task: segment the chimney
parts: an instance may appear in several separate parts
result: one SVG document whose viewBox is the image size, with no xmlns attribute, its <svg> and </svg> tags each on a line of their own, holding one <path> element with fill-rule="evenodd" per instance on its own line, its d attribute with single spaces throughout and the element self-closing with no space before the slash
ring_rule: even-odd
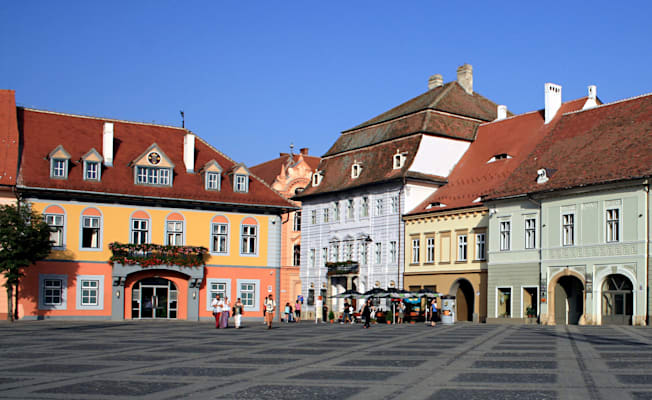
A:
<svg viewBox="0 0 652 400">
<path fill-rule="evenodd" d="M 555 116 L 557 112 L 561 106 L 562 102 L 562 86 L 551 83 L 547 83 L 544 85 L 545 99 L 545 124 L 549 123 Z"/>
<path fill-rule="evenodd" d="M 195 136 L 191 133 L 187 133 L 184 138 L 184 165 L 185 163 L 187 173 L 194 173 L 195 140 Z"/>
<path fill-rule="evenodd" d="M 301 148 L 300 150 L 300 154 L 304 155 L 308 155 L 309 153 L 309 148 Z"/>
<path fill-rule="evenodd" d="M 497 116 L 496 121 L 504 119 L 507 117 L 507 106 L 505 105 L 498 105 L 497 108 Z"/>
<path fill-rule="evenodd" d="M 114 131 L 114 124 L 109 122 L 105 122 L 103 128 L 103 151 L 104 165 L 107 167 L 113 167 L 113 153 Z"/>
<path fill-rule="evenodd" d="M 587 100 L 582 108 L 583 110 L 585 109 L 592 108 L 597 106 L 597 89 L 596 85 L 591 85 L 589 86 L 588 87 L 588 96 Z"/>
<path fill-rule="evenodd" d="M 443 76 L 440 74 L 436 74 L 431 76 L 430 77 L 428 83 L 428 90 L 431 90 L 438 87 L 443 86 Z"/>
<path fill-rule="evenodd" d="M 464 64 L 457 69 L 457 81 L 462 88 L 467 92 L 465 93 L 472 95 L 473 93 L 473 79 L 472 66 L 469 64 Z"/>
</svg>

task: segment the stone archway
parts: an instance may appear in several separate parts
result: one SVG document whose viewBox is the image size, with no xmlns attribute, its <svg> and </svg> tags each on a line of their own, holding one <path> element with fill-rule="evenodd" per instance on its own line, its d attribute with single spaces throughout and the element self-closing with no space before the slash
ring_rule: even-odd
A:
<svg viewBox="0 0 652 400">
<path fill-rule="evenodd" d="M 579 324 L 584 326 L 585 322 L 586 303 L 585 296 L 585 284 L 584 277 L 576 272 L 567 268 L 555 276 L 550 282 L 548 286 L 549 299 L 548 306 L 548 324 L 553 325 Z"/>
<path fill-rule="evenodd" d="M 474 289 L 471 283 L 467 279 L 461 278 L 455 281 L 451 287 L 450 294 L 455 296 L 456 310 L 456 321 L 473 321 L 474 307 L 475 306 L 474 302 L 475 298 L 474 293 Z"/>
<path fill-rule="evenodd" d="M 634 305 L 633 302 L 633 285 L 631 280 L 623 274 L 611 274 L 606 276 L 601 287 L 601 320 L 603 325 L 631 325 Z"/>
</svg>

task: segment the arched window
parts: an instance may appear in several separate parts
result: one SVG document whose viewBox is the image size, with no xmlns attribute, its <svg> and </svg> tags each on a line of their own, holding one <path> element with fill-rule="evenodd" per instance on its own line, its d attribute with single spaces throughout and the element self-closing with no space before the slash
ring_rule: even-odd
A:
<svg viewBox="0 0 652 400">
<path fill-rule="evenodd" d="M 56 249 L 65 247 L 64 235 L 65 225 L 65 212 L 63 208 L 59 206 L 55 205 L 51 205 L 45 209 L 43 213 L 46 223 L 51 227 L 52 231 L 50 235 L 50 240 L 53 241 L 53 247 Z"/>
<path fill-rule="evenodd" d="M 86 250 L 93 249 L 101 249 L 102 214 L 97 208 L 87 208 L 82 212 L 81 223 L 81 248 Z"/>
<path fill-rule="evenodd" d="M 145 211 L 139 210 L 133 213 L 131 217 L 130 224 L 130 240 L 132 244 L 145 244 L 150 243 L 150 232 L 151 222 L 150 217 Z"/>
<path fill-rule="evenodd" d="M 222 254 L 228 254 L 228 240 L 229 224 L 228 220 L 225 216 L 219 215 L 215 216 L 211 222 L 211 253 Z"/>
<path fill-rule="evenodd" d="M 168 215 L 166 222 L 166 245 L 172 245 L 179 246 L 184 245 L 184 219 L 182 215 L 176 212 Z"/>
<path fill-rule="evenodd" d="M 258 233 L 258 223 L 255 219 L 251 217 L 247 217 L 242 221 L 241 230 L 241 254 L 246 255 L 257 255 Z"/>
</svg>

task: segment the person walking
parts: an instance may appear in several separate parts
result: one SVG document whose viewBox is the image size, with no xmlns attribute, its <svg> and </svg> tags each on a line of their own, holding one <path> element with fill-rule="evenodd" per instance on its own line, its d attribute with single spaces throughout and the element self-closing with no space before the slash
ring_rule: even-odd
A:
<svg viewBox="0 0 652 400">
<path fill-rule="evenodd" d="M 349 322 L 349 304 L 347 300 L 345 300 L 344 304 L 344 308 L 342 322 L 340 322 L 345 324 Z"/>
<path fill-rule="evenodd" d="M 364 320 L 364 328 L 366 329 L 370 327 L 371 313 L 371 301 L 372 300 L 368 299 L 365 304 L 362 311 L 362 317 Z"/>
<path fill-rule="evenodd" d="M 264 303 L 265 311 L 265 317 L 268 328 L 268 329 L 272 329 L 272 325 L 276 304 L 274 300 L 273 301 L 273 296 L 270 294 Z"/>
<path fill-rule="evenodd" d="M 436 326 L 436 322 L 438 321 L 439 317 L 438 315 L 437 300 L 438 299 L 434 298 L 431 303 L 431 311 L 432 309 L 431 316 L 431 326 Z"/>
<path fill-rule="evenodd" d="M 302 305 L 300 300 L 298 298 L 295 304 L 295 317 L 296 323 L 299 323 L 301 319 L 301 309 Z"/>
<path fill-rule="evenodd" d="M 220 323 L 222 310 L 223 302 L 220 295 L 218 293 L 214 299 L 213 299 L 211 303 L 211 307 L 213 308 L 213 314 L 215 318 L 216 325 L 215 328 L 218 329 L 220 328 Z"/>
<path fill-rule="evenodd" d="M 399 302 L 398 311 L 398 318 L 397 322 L 398 324 L 402 324 L 404 319 L 405 309 L 406 308 L 404 303 L 401 301 Z"/>
<path fill-rule="evenodd" d="M 222 313 L 220 321 L 220 328 L 224 329 L 229 327 L 228 326 L 228 320 L 230 315 L 231 307 L 230 302 L 228 297 L 225 297 L 224 300 L 222 307 Z"/>
<path fill-rule="evenodd" d="M 284 311 L 285 317 L 285 322 L 288 323 L 290 322 L 291 314 L 291 309 L 289 301 L 288 303 L 287 301 L 285 307 Z"/>
<path fill-rule="evenodd" d="M 236 302 L 234 306 L 234 314 L 235 328 L 238 329 L 241 327 L 241 320 L 243 313 L 243 303 L 241 302 L 241 298 L 237 298 Z"/>
</svg>

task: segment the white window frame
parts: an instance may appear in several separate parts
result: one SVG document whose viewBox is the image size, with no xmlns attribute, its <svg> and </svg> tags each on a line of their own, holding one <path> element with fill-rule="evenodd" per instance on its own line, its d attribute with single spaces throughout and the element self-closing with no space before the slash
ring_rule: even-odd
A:
<svg viewBox="0 0 652 400">
<path fill-rule="evenodd" d="M 259 230 L 259 225 L 245 224 L 241 224 L 241 228 L 240 231 L 241 235 L 240 246 L 240 255 L 249 256 L 258 256 L 258 246 L 259 242 L 258 238 Z M 251 252 L 251 240 L 253 243 L 254 250 L 255 251 Z M 252 227 L 254 229 L 254 233 L 252 235 L 251 231 Z"/>
<path fill-rule="evenodd" d="M 311 210 L 311 224 L 313 225 L 317 224 L 317 210 Z"/>
<path fill-rule="evenodd" d="M 346 216 L 347 220 L 353 220 L 354 218 L 354 200 L 352 199 L 348 199 L 347 202 L 347 214 Z"/>
<path fill-rule="evenodd" d="M 301 216 L 301 211 L 295 211 L 293 215 L 293 232 L 294 230 L 296 232 L 301 231 L 301 220 L 302 214 Z"/>
<path fill-rule="evenodd" d="M 229 255 L 229 224 L 221 222 L 212 222 L 210 226 L 211 226 L 210 238 L 210 253 L 218 255 Z M 220 250 L 220 243 L 224 243 L 224 248 Z M 219 239 L 224 239 L 223 242 Z"/>
<path fill-rule="evenodd" d="M 536 217 L 530 216 L 526 216 L 524 219 L 524 243 L 525 249 L 536 249 L 537 245 L 536 243 L 536 239 L 537 221 Z M 529 221 L 534 221 L 531 227 Z"/>
<path fill-rule="evenodd" d="M 457 237 L 457 249 L 458 247 L 457 260 L 459 262 L 464 262 L 468 261 L 468 235 L 466 234 L 458 234 Z"/>
<path fill-rule="evenodd" d="M 329 256 L 328 247 L 323 247 L 322 250 L 322 266 L 325 266 L 329 259 Z"/>
<path fill-rule="evenodd" d="M 340 247 L 338 242 L 333 242 L 331 245 L 330 258 L 331 256 L 331 262 L 338 262 L 340 253 L 339 248 Z"/>
<path fill-rule="evenodd" d="M 252 306 L 245 304 L 244 309 L 245 312 L 256 312 L 260 311 L 260 293 L 261 285 L 260 280 L 244 279 L 237 279 L 237 293 L 236 298 L 239 297 L 243 300 L 243 294 L 242 285 L 254 285 L 253 296 L 254 305 Z M 231 300 L 231 304 L 235 304 L 235 299 Z"/>
<path fill-rule="evenodd" d="M 433 236 L 429 236 L 427 237 L 426 238 L 426 258 L 425 262 L 428 263 L 434 263 L 435 259 L 435 237 Z"/>
<path fill-rule="evenodd" d="M 575 216 L 575 212 L 567 212 L 561 214 L 561 242 L 562 246 L 569 247 L 575 245 L 575 224 L 576 220 Z"/>
<path fill-rule="evenodd" d="M 38 306 L 39 310 L 67 310 L 67 283 L 68 275 L 64 274 L 39 274 L 39 293 Z M 46 304 L 44 300 L 45 300 L 45 292 L 46 288 L 45 285 L 46 281 L 61 281 L 60 294 L 60 303 L 54 304 Z"/>
<path fill-rule="evenodd" d="M 68 169 L 69 159 L 53 158 L 51 160 L 50 177 L 56 179 L 68 179 Z"/>
<path fill-rule="evenodd" d="M 419 264 L 420 260 L 420 238 L 412 238 L 411 242 L 412 244 L 411 260 L 411 264 Z"/>
<path fill-rule="evenodd" d="M 60 244 L 53 244 L 53 249 L 65 249 L 65 236 L 66 216 L 65 214 L 53 213 L 48 213 L 44 215 L 45 222 L 55 231 L 50 234 L 50 238 L 52 241 L 53 235 L 58 235 L 60 239 Z M 57 221 L 60 217 L 60 224 L 57 223 Z"/>
<path fill-rule="evenodd" d="M 475 233 L 475 260 L 480 261 L 486 261 L 486 232 Z"/>
<path fill-rule="evenodd" d="M 168 245 L 183 246 L 185 243 L 185 221 L 181 220 L 166 220 L 165 225 L 165 244 Z M 174 242 L 176 243 L 171 243 L 171 237 L 175 237 Z M 177 237 L 182 242 L 177 244 Z M 174 228 L 172 230 L 169 224 L 173 224 Z"/>
<path fill-rule="evenodd" d="M 381 265 L 382 263 L 382 243 L 378 242 L 376 243 L 375 244 L 375 255 L 374 260 L 376 265 Z"/>
<path fill-rule="evenodd" d="M 84 180 L 95 181 L 101 181 L 101 166 L 100 162 L 94 161 L 88 161 L 84 160 L 83 165 L 84 163 Z"/>
<path fill-rule="evenodd" d="M 315 268 L 316 266 L 316 249 L 310 249 L 309 256 L 309 263 L 310 267 Z"/>
<path fill-rule="evenodd" d="M 233 190 L 236 192 L 243 193 L 247 193 L 248 191 L 248 182 L 249 180 L 247 175 L 241 174 L 235 174 L 234 177 L 234 185 Z"/>
<path fill-rule="evenodd" d="M 215 294 L 220 293 L 224 293 L 224 296 L 231 297 L 231 279 L 221 278 L 207 278 L 206 281 L 206 311 L 212 311 L 211 304 Z M 224 291 L 216 290 L 212 289 L 214 284 L 224 284 L 225 286 Z M 234 299 L 230 299 L 232 304 L 235 303 Z"/>
<path fill-rule="evenodd" d="M 500 251 L 511 251 L 511 220 L 499 220 L 499 229 L 500 247 Z M 508 229 L 503 229 L 506 227 Z"/>
<path fill-rule="evenodd" d="M 364 240 L 360 245 L 360 257 L 359 261 L 361 265 L 367 265 L 368 263 L 368 243 Z"/>
<path fill-rule="evenodd" d="M 369 197 L 363 195 L 361 203 L 361 207 L 360 218 L 365 218 L 369 217 Z"/>
<path fill-rule="evenodd" d="M 329 223 L 330 221 L 330 207 L 325 207 L 323 210 L 323 222 L 325 223 Z"/>
<path fill-rule="evenodd" d="M 606 243 L 616 243 L 621 241 L 621 217 L 622 213 L 620 207 L 609 207 L 605 209 L 605 239 Z M 616 219 L 610 219 L 610 212 L 615 212 L 617 215 Z M 613 225 L 616 225 L 614 230 Z"/>
<path fill-rule="evenodd" d="M 335 201 L 333 205 L 333 222 L 339 222 L 340 220 L 340 206 L 339 201 Z"/>
<path fill-rule="evenodd" d="M 514 307 L 513 309 L 514 295 L 513 286 L 497 286 L 495 292 L 495 302 L 494 306 L 495 310 L 495 318 L 499 318 L 498 311 L 498 298 L 499 290 L 502 289 L 510 289 L 510 308 L 511 312 L 509 316 L 504 318 L 508 318 L 512 319 L 514 316 Z"/>
<path fill-rule="evenodd" d="M 220 191 L 221 187 L 221 174 L 217 172 L 214 172 L 210 171 L 205 173 L 205 189 L 208 190 L 216 191 Z"/>
<path fill-rule="evenodd" d="M 384 203 L 382 198 L 378 198 L 380 199 L 376 199 L 376 216 L 382 216 L 384 212 Z"/>
<path fill-rule="evenodd" d="M 390 261 L 393 265 L 394 264 L 398 262 L 398 252 L 397 241 L 390 241 Z"/>
<path fill-rule="evenodd" d="M 139 185 L 166 186 L 172 186 L 172 179 L 171 168 L 144 166 L 137 166 L 135 170 L 135 183 Z"/>
<path fill-rule="evenodd" d="M 130 243 L 135 244 L 145 244 L 150 243 L 150 225 L 151 227 L 150 219 L 140 218 L 133 218 L 133 216 L 130 220 Z M 139 242 L 134 241 L 134 233 L 138 232 L 140 237 L 144 232 L 145 236 L 145 241 L 137 241 Z M 146 222 L 146 228 L 143 230 L 141 226 L 136 230 L 135 224 L 136 222 L 141 223 Z"/>
<path fill-rule="evenodd" d="M 104 275 L 77 275 L 76 280 L 76 308 L 80 310 L 104 310 Z M 97 304 L 83 304 L 83 297 L 84 288 L 83 286 L 84 282 L 97 282 L 98 286 L 95 290 L 97 291 L 96 296 L 97 300 Z"/>
<path fill-rule="evenodd" d="M 398 214 L 399 212 L 399 207 L 398 196 L 392 196 L 390 202 L 391 200 L 391 210 L 392 214 Z"/>
<path fill-rule="evenodd" d="M 524 319 L 527 315 L 526 316 L 524 309 L 523 311 L 524 306 L 523 295 L 524 289 L 533 288 L 534 288 L 536 292 L 536 296 L 535 300 L 537 303 L 537 314 L 541 315 L 540 314 L 539 293 L 539 287 L 535 285 L 523 285 L 522 287 L 521 285 L 520 296 L 520 307 L 521 313 L 520 317 Z"/>
<path fill-rule="evenodd" d="M 81 217 L 79 242 L 80 250 L 87 251 L 102 251 L 103 241 L 102 243 L 103 220 L 102 216 L 86 215 L 82 213 Z M 97 229 L 97 243 L 95 247 L 84 247 L 84 229 Z M 98 220 L 97 227 L 92 226 L 92 223 L 87 227 L 86 221 L 92 221 L 94 220 Z"/>
</svg>

